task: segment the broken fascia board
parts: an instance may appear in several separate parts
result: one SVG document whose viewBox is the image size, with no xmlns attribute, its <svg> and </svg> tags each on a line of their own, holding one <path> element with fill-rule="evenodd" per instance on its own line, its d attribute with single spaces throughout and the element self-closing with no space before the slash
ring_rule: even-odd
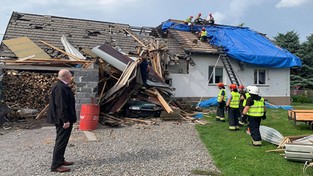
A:
<svg viewBox="0 0 313 176">
<path fill-rule="evenodd" d="M 66 52 L 76 56 L 77 57 L 81 59 L 86 60 L 86 59 L 75 47 L 70 44 L 64 35 L 62 35 L 61 40 L 62 43 L 64 47 Z M 69 56 L 69 59 L 74 61 L 77 60 L 73 58 Z"/>
<path fill-rule="evenodd" d="M 124 70 L 129 62 L 133 62 L 134 60 L 124 54 L 115 48 L 119 48 L 117 47 L 113 48 L 112 46 L 107 44 L 103 44 L 103 45 L 95 47 L 92 50 L 92 52 L 111 65 L 121 71 L 125 71 Z"/>
</svg>

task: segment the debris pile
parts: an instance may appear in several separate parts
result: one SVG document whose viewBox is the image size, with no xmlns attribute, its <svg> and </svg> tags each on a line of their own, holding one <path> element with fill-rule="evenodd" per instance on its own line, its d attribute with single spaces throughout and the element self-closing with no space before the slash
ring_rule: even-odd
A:
<svg viewBox="0 0 313 176">
<path fill-rule="evenodd" d="M 98 94 L 96 103 L 100 105 L 101 109 L 100 115 L 103 123 L 115 126 L 131 122 L 143 123 L 150 125 L 155 123 L 147 120 L 133 119 L 139 117 L 160 117 L 163 110 L 167 114 L 173 114 L 181 120 L 185 120 L 195 122 L 201 124 L 206 124 L 194 118 L 189 114 L 183 111 L 174 113 L 173 109 L 181 109 L 180 104 L 173 95 L 172 88 L 164 82 L 167 74 L 164 68 L 169 62 L 175 62 L 178 58 L 169 54 L 167 46 L 164 42 L 157 40 L 153 40 L 142 42 L 134 35 L 125 29 L 122 29 L 141 44 L 136 53 L 132 53 L 132 58 L 107 44 L 95 47 L 90 51 L 82 54 L 69 43 L 63 34 L 61 39 L 66 51 L 56 47 L 44 41 L 39 41 L 51 49 L 62 54 L 65 58 L 54 58 L 39 47 L 28 38 L 24 37 L 13 39 L 3 41 L 16 55 L 18 59 L 5 59 L 0 61 L 6 66 L 33 66 L 66 67 L 86 69 L 97 66 L 99 70 Z M 48 100 L 51 87 L 57 76 L 55 72 L 42 70 L 38 71 L 13 70 L 5 69 L 2 82 L 3 86 L 3 103 L 8 107 L 13 110 L 10 114 L 10 119 L 19 119 L 26 114 L 20 113 L 22 109 L 34 109 L 37 113 L 36 119 L 40 118 L 44 115 L 48 105 Z M 147 83 L 147 87 L 143 86 L 142 77 L 139 66 L 143 58 L 149 59 L 151 69 L 148 74 Z M 28 46 L 31 46 L 31 52 Z"/>
</svg>

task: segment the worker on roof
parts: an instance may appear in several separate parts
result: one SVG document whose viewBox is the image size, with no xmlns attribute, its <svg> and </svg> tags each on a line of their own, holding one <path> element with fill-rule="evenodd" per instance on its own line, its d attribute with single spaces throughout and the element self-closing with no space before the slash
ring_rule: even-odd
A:
<svg viewBox="0 0 313 176">
<path fill-rule="evenodd" d="M 206 20 L 207 20 L 209 24 L 214 24 L 215 22 L 214 18 L 212 14 L 213 13 L 210 13 L 207 18 Z"/>
<path fill-rule="evenodd" d="M 188 25 L 190 28 L 190 30 L 193 34 L 194 32 L 193 25 L 192 18 L 193 20 L 193 16 L 189 16 L 184 22 L 184 24 Z"/>
<path fill-rule="evenodd" d="M 226 94 L 224 84 L 221 82 L 217 84 L 217 86 L 220 90 L 217 98 L 218 104 L 216 115 L 216 120 L 218 121 L 225 122 L 225 113 L 224 113 L 226 102 Z"/>
<path fill-rule="evenodd" d="M 203 19 L 201 17 L 201 13 L 199 13 L 195 19 L 194 22 L 196 25 L 199 24 L 203 24 Z"/>
<path fill-rule="evenodd" d="M 184 22 L 184 24 L 188 25 L 188 26 L 192 25 L 193 21 L 192 23 L 193 16 L 189 16 Z"/>
<path fill-rule="evenodd" d="M 226 110 L 228 110 L 228 116 L 229 126 L 229 130 L 239 130 L 239 121 L 238 119 L 240 115 L 239 107 L 240 99 L 240 93 L 238 92 L 236 84 L 231 84 L 229 87 L 230 91 L 231 89 L 231 94 L 229 95 L 228 100 L 226 104 Z"/>
<path fill-rule="evenodd" d="M 252 139 L 252 144 L 255 146 L 261 146 L 262 144 L 262 140 L 260 132 L 260 128 L 261 120 L 265 120 L 266 118 L 266 110 L 264 98 L 258 95 L 260 91 L 258 87 L 254 86 L 252 86 L 248 88 L 248 89 L 250 96 L 247 100 L 246 105 L 243 111 L 243 115 L 247 115 L 248 121 L 249 121 L 248 128 L 249 128 Z"/>
<path fill-rule="evenodd" d="M 244 89 L 246 88 L 243 85 L 240 85 L 239 88 L 239 93 L 241 94 L 239 107 L 240 113 L 241 114 L 242 114 L 244 107 L 245 107 L 247 98 L 251 96 L 250 95 L 248 91 Z M 247 117 L 242 115 L 241 116 L 239 120 L 239 124 L 242 125 L 246 124 L 247 122 Z M 251 87 L 249 86 L 247 88 L 248 89 Z"/>
<path fill-rule="evenodd" d="M 208 36 L 206 35 L 208 35 L 206 30 L 205 27 L 202 27 L 201 31 L 198 33 L 198 37 L 200 41 L 206 41 Z"/>
</svg>

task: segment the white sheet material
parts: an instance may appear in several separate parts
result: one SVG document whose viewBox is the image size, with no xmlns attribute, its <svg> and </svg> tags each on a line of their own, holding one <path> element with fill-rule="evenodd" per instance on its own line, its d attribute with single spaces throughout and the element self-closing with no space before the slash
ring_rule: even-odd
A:
<svg viewBox="0 0 313 176">
<path fill-rule="evenodd" d="M 277 131 L 278 130 L 265 126 L 260 126 L 260 131 L 262 139 L 263 140 L 271 143 L 277 145 L 281 144 L 280 143 L 284 138 L 281 133 Z"/>
<path fill-rule="evenodd" d="M 65 48 L 65 50 L 66 52 L 76 56 L 81 59 L 86 60 L 86 59 L 75 47 L 70 44 L 64 35 L 62 35 L 61 40 L 62 43 Z M 75 59 L 71 57 L 69 57 L 69 59 L 74 61 L 78 59 Z"/>
</svg>

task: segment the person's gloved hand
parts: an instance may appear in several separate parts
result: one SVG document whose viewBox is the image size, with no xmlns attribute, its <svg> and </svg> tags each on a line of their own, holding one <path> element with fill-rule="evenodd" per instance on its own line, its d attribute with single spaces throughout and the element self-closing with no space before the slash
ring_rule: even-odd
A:
<svg viewBox="0 0 313 176">
<path fill-rule="evenodd" d="M 229 106 L 226 106 L 225 109 L 226 110 L 228 111 L 229 110 Z"/>
<path fill-rule="evenodd" d="M 264 116 L 263 114 L 262 118 L 264 121 L 266 118 L 266 112 L 264 112 Z"/>
</svg>

